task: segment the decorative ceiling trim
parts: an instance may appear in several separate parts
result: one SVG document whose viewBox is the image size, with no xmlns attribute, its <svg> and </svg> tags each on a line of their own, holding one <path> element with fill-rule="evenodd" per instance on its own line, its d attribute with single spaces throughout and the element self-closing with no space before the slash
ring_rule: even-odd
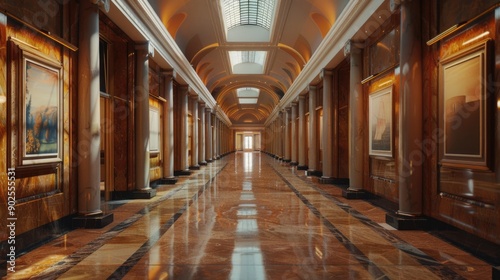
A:
<svg viewBox="0 0 500 280">
<path fill-rule="evenodd" d="M 128 0 L 122 1 L 116 0 L 112 0 L 112 4 L 125 16 L 142 35 L 145 38 L 152 42 L 158 55 L 162 57 L 194 90 L 199 95 L 201 99 L 207 106 L 216 110 L 219 116 L 227 125 L 231 125 L 231 122 L 226 114 L 216 105 L 216 101 L 208 90 L 203 82 L 184 55 L 160 19 L 147 0 Z"/>
<path fill-rule="evenodd" d="M 373 12 L 384 3 L 384 0 L 353 0 L 348 3 L 326 36 L 296 79 L 287 91 L 284 96 L 263 125 L 267 126 L 272 123 L 277 116 L 281 109 L 286 107 L 303 92 L 304 87 L 313 81 L 317 77 L 319 72 L 329 64 L 338 53 L 342 53 L 345 42 L 351 38 L 357 33 L 358 29 L 353 27 L 362 27 L 366 21 L 369 20 Z"/>
</svg>

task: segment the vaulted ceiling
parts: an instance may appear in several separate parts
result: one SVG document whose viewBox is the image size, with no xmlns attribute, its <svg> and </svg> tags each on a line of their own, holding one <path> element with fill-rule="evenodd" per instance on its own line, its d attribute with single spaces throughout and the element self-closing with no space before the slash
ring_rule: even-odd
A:
<svg viewBox="0 0 500 280">
<path fill-rule="evenodd" d="M 151 6 L 193 68 L 233 125 L 263 125 L 273 110 L 306 65 L 348 2 L 348 0 L 175 0 L 148 0 Z"/>
</svg>

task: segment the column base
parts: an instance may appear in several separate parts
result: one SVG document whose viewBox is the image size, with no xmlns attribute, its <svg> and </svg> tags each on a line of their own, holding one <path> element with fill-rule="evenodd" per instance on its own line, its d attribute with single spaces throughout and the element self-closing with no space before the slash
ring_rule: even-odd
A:
<svg viewBox="0 0 500 280">
<path fill-rule="evenodd" d="M 203 161 L 198 164 L 201 166 L 206 166 L 207 164 L 207 162 L 205 161 Z"/>
<path fill-rule="evenodd" d="M 188 169 L 186 170 L 182 170 L 174 171 L 174 176 L 189 176 L 193 173 Z"/>
<path fill-rule="evenodd" d="M 198 165 L 194 165 L 196 166 L 190 166 L 189 169 L 192 170 L 200 170 L 200 166 Z"/>
<path fill-rule="evenodd" d="M 113 213 L 101 213 L 103 214 L 88 216 L 77 216 L 72 219 L 72 227 L 75 228 L 82 228 L 91 229 L 102 228 L 108 225 L 113 222 L 114 217 Z"/>
<path fill-rule="evenodd" d="M 209 163 L 213 162 L 213 160 L 211 159 L 207 159 L 206 162 Z"/>
<path fill-rule="evenodd" d="M 291 161 L 290 164 L 292 166 L 296 166 L 299 164 L 296 162 Z"/>
<path fill-rule="evenodd" d="M 306 176 L 310 176 L 321 177 L 322 175 L 322 171 L 314 170 L 307 170 L 306 172 Z"/>
<path fill-rule="evenodd" d="M 290 163 L 292 161 L 289 159 L 284 159 L 283 161 L 286 163 Z"/>
<path fill-rule="evenodd" d="M 348 185 L 349 183 L 349 179 L 347 178 L 336 178 L 332 177 L 322 176 L 320 179 L 320 183 L 323 184 L 343 185 Z"/>
<path fill-rule="evenodd" d="M 297 170 L 307 170 L 308 168 L 308 166 L 302 165 L 298 165 L 297 168 Z"/>
<path fill-rule="evenodd" d="M 399 215 L 396 213 L 386 213 L 386 223 L 395 228 L 399 230 L 426 230 L 429 226 L 429 220 L 421 216 L 417 216 L 415 217 Z"/>
<path fill-rule="evenodd" d="M 156 190 L 151 188 L 147 189 L 139 190 L 134 190 L 128 193 L 127 197 L 130 199 L 150 199 L 156 196 Z"/>
<path fill-rule="evenodd" d="M 160 184 L 163 184 L 172 185 L 177 183 L 178 179 L 174 177 L 171 177 L 167 178 L 163 178 L 158 180 L 159 185 Z"/>
<path fill-rule="evenodd" d="M 348 188 L 349 189 L 343 189 L 342 192 L 342 197 L 346 198 L 347 199 L 364 199 L 369 197 L 369 194 L 363 190 L 352 190 Z"/>
</svg>

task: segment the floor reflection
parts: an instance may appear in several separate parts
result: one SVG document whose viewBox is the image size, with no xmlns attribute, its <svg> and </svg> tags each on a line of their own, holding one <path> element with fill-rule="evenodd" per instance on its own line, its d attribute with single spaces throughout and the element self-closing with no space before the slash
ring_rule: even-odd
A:
<svg viewBox="0 0 500 280">
<path fill-rule="evenodd" d="M 241 186 L 240 203 L 237 212 L 237 224 L 233 251 L 231 259 L 232 267 L 230 275 L 230 279 L 251 279 L 253 280 L 266 279 L 263 256 L 258 235 L 259 231 L 257 220 L 258 212 L 256 203 L 249 203 L 256 200 L 255 196 L 253 192 L 253 186 L 251 181 L 242 181 Z M 243 172 L 248 173 L 253 173 L 253 157 L 257 154 L 250 152 L 243 152 Z"/>
</svg>

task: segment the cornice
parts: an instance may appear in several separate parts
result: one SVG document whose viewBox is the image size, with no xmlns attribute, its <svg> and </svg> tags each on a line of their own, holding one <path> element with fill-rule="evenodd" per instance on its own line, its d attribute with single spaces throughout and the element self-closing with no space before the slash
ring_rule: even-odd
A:
<svg viewBox="0 0 500 280">
<path fill-rule="evenodd" d="M 159 18 L 147 1 L 143 0 L 128 0 L 122 1 L 116 0 L 112 0 L 113 4 L 142 35 L 146 39 L 150 41 L 155 47 L 155 53 L 164 59 L 186 83 L 198 93 L 201 100 L 209 107 L 216 107 L 216 101 L 201 80 L 177 45 L 175 41 L 168 32 Z M 224 112 L 219 107 L 218 111 L 221 118 L 225 120 L 227 124 L 231 125 L 231 122 Z"/>
<path fill-rule="evenodd" d="M 371 15 L 378 7 L 384 3 L 384 0 L 373 0 L 369 1 L 363 0 L 353 0 L 348 3 L 335 23 L 329 31 L 314 53 L 309 61 L 287 91 L 277 107 L 271 113 L 264 125 L 267 126 L 275 119 L 280 108 L 288 106 L 288 104 L 296 99 L 303 91 L 304 85 L 308 85 L 328 64 L 338 53 L 343 51 L 345 42 L 354 36 L 360 27 L 369 19 Z"/>
</svg>

